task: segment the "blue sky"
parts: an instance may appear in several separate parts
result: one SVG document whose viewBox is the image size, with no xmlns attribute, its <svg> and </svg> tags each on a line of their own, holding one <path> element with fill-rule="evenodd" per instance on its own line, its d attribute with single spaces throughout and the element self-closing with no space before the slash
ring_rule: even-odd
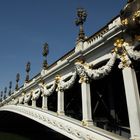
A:
<svg viewBox="0 0 140 140">
<path fill-rule="evenodd" d="M 13 81 L 13 89 L 15 86 L 16 73 L 21 73 L 21 79 L 19 83 L 21 86 L 25 79 L 25 66 L 28 60 L 31 62 L 31 70 L 30 74 L 32 78 L 34 76 L 41 71 L 43 58 L 42 55 L 42 46 L 46 41 L 49 45 L 50 51 L 48 57 L 48 63 L 51 64 L 59 58 L 70 50 L 75 47 L 75 44 L 78 33 L 78 27 L 75 26 L 74 21 L 76 17 L 76 10 L 78 7 L 82 7 L 86 9 L 88 16 L 84 27 L 86 35 L 89 36 L 98 31 L 102 27 L 108 23 L 112 18 L 119 14 L 120 11 L 123 7 L 126 4 L 127 0 L 0 0 L 0 91 L 4 90 L 4 86 L 9 86 L 9 81 Z"/>
</svg>

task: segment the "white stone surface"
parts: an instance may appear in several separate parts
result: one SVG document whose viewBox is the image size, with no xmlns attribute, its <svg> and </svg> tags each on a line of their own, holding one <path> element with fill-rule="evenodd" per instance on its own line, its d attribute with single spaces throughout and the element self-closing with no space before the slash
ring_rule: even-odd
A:
<svg viewBox="0 0 140 140">
<path fill-rule="evenodd" d="M 125 89 L 127 105 L 128 109 L 129 120 L 130 126 L 131 135 L 131 139 L 136 140 L 140 139 L 140 100 L 138 88 L 137 83 L 135 72 L 131 67 L 127 67 L 123 69 L 123 76 Z"/>
<path fill-rule="evenodd" d="M 57 101 L 57 111 L 58 115 L 64 115 L 64 91 L 59 90 L 57 94 L 58 94 L 57 98 L 58 96 Z"/>
<path fill-rule="evenodd" d="M 91 97 L 90 93 L 91 95 L 90 90 L 90 84 L 85 82 L 82 82 L 81 84 L 82 98 L 82 111 L 83 119 L 83 123 L 88 123 L 84 125 L 93 125 L 92 117 L 91 108 Z"/>
</svg>

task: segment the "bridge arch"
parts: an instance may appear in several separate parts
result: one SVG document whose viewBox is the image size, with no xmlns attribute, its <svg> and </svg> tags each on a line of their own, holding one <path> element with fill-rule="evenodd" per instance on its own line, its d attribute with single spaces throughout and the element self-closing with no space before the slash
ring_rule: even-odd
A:
<svg viewBox="0 0 140 140">
<path fill-rule="evenodd" d="M 32 106 L 14 105 L 8 105 L 0 108 L 0 112 L 6 111 L 4 112 L 10 112 L 24 116 L 45 126 L 46 127 L 51 129 L 67 137 L 69 138 L 67 139 L 81 140 L 79 139 L 85 140 L 89 139 L 104 140 L 127 140 L 117 135 L 111 133 L 99 128 L 90 127 L 86 126 L 84 128 L 80 121 L 73 119 L 68 118 L 70 117 L 62 116 L 58 116 L 57 113 L 51 112 L 52 111 L 47 111 L 37 108 L 33 108 Z"/>
<path fill-rule="evenodd" d="M 20 114 L 14 112 L 8 111 L 0 111 L 0 139 L 11 140 L 11 139 L 26 140 L 33 140 L 44 139 L 44 138 L 57 140 L 58 139 L 66 140 L 70 140 L 70 139 L 63 135 L 39 123 L 35 121 Z"/>
</svg>

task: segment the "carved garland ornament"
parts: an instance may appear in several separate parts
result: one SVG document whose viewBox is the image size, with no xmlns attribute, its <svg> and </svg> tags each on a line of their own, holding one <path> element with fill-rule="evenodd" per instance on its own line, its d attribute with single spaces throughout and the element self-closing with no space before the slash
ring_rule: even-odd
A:
<svg viewBox="0 0 140 140">
<path fill-rule="evenodd" d="M 90 77 L 92 79 L 98 79 L 102 78 L 106 75 L 108 75 L 111 70 L 111 69 L 115 62 L 116 58 L 116 53 L 113 53 L 111 57 L 107 63 L 107 64 L 97 69 L 94 69 L 90 68 L 90 66 L 89 65 L 85 63 L 83 64 L 79 62 L 77 62 L 75 63 L 76 67 L 77 70 L 79 75 L 80 75 L 81 79 L 81 80 L 86 81 L 88 81 L 88 77 Z M 83 76 L 83 80 L 82 78 Z"/>
<path fill-rule="evenodd" d="M 32 91 L 31 93 L 25 94 L 24 99 L 24 103 L 28 103 L 30 100 L 32 95 Z"/>
<path fill-rule="evenodd" d="M 62 77 L 57 78 L 59 77 L 56 78 L 57 87 L 56 91 L 63 91 L 68 89 L 73 86 L 73 85 L 75 81 L 77 76 L 77 72 L 76 71 L 72 74 L 71 78 L 67 81 L 66 82 L 62 79 L 60 78 Z"/>
<path fill-rule="evenodd" d="M 123 46 L 124 46 L 130 58 L 131 58 L 135 60 L 140 60 L 140 52 L 136 50 L 134 50 L 135 47 L 134 46 L 130 46 L 128 43 L 124 42 Z"/>
<path fill-rule="evenodd" d="M 75 63 L 75 65 L 77 73 L 80 77 L 79 83 L 83 83 L 84 82 L 88 83 L 89 82 L 89 78 L 86 72 L 85 71 L 85 67 L 88 67 L 89 68 L 87 63 L 86 63 L 82 61 L 79 61 Z"/>
<path fill-rule="evenodd" d="M 17 105 L 19 102 L 18 98 L 14 99 L 11 100 L 13 100 L 12 103 L 12 104 Z"/>
<path fill-rule="evenodd" d="M 23 95 L 19 97 L 19 104 L 22 104 L 24 100 L 24 93 L 21 94 Z"/>
<path fill-rule="evenodd" d="M 32 94 L 32 99 L 30 100 L 37 100 L 39 97 L 41 92 L 40 89 L 35 90 Z"/>
<path fill-rule="evenodd" d="M 52 86 L 49 88 L 48 88 L 42 84 L 40 82 L 39 87 L 39 88 L 42 93 L 42 96 L 50 96 L 54 91 L 56 86 L 56 82 L 54 82 Z"/>
</svg>

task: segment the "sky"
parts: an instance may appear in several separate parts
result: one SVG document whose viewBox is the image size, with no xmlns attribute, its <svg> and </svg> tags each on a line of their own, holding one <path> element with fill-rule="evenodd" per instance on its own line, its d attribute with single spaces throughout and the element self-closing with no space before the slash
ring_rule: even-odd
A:
<svg viewBox="0 0 140 140">
<path fill-rule="evenodd" d="M 86 21 L 84 25 L 84 30 L 87 37 L 91 36 L 93 34 L 108 23 L 112 19 L 117 15 L 124 6 L 128 0 L 0 0 L 0 91 L 4 91 L 4 87 L 9 87 L 9 82 L 11 81 L 13 82 L 12 89 L 16 88 L 15 87 L 16 74 L 20 73 L 20 79 L 19 86 L 23 85 L 26 76 L 25 67 L 27 62 L 30 61 L 31 65 L 30 78 L 34 77 L 37 74 L 41 71 L 43 59 L 42 52 L 43 45 L 46 41 L 49 45 L 49 53 L 47 57 L 48 63 L 50 65 L 62 56 L 75 47 L 76 39 L 78 35 L 79 28 L 75 24 L 76 12 L 77 8 L 85 8 L 88 15 Z"/>
</svg>

